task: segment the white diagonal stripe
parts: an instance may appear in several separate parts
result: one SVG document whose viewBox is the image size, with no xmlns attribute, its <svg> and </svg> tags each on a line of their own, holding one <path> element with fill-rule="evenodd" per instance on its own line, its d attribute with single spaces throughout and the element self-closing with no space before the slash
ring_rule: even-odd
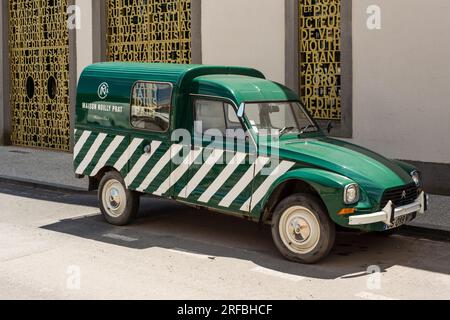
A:
<svg viewBox="0 0 450 320">
<path fill-rule="evenodd" d="M 255 208 L 259 204 L 266 194 L 274 182 L 284 174 L 290 170 L 295 164 L 294 162 L 283 161 L 267 178 L 260 186 L 252 196 L 246 202 L 241 209 L 242 211 L 249 212 Z"/>
<path fill-rule="evenodd" d="M 178 197 L 185 198 L 189 197 L 192 193 L 204 179 L 214 166 L 222 157 L 225 151 L 222 150 L 214 149 L 210 156 L 208 158 L 199 170 L 194 176 L 180 193 Z"/>
<path fill-rule="evenodd" d="M 76 171 L 77 174 L 83 174 L 86 169 L 91 162 L 94 157 L 105 139 L 108 135 L 104 133 L 100 133 L 97 137 L 86 155 L 83 160 L 78 167 Z"/>
<path fill-rule="evenodd" d="M 76 144 L 74 148 L 74 154 L 73 156 L 75 161 L 79 153 L 90 136 L 92 132 L 90 131 L 84 131 L 79 139 Z"/>
<path fill-rule="evenodd" d="M 105 151 L 102 156 L 99 160 L 96 166 L 91 173 L 90 176 L 95 176 L 106 164 L 114 153 L 125 138 L 124 136 L 116 136 Z"/>
<path fill-rule="evenodd" d="M 222 200 L 219 204 L 220 206 L 228 208 L 244 190 L 253 180 L 255 176 L 259 173 L 270 160 L 270 158 L 264 157 L 259 157 L 251 167 L 247 171 L 240 180 L 230 191 Z"/>
<path fill-rule="evenodd" d="M 142 192 L 146 190 L 158 175 L 161 171 L 167 164 L 183 147 L 182 145 L 175 144 L 171 146 L 171 147 L 156 164 L 141 184 L 137 191 Z"/>
<path fill-rule="evenodd" d="M 196 151 L 191 151 L 181 164 L 181 165 L 177 167 L 161 186 L 154 193 L 154 195 L 161 196 L 165 193 L 179 181 L 185 173 L 186 173 L 197 158 L 202 152 L 202 150 L 194 150 Z"/>
<path fill-rule="evenodd" d="M 217 192 L 221 187 L 230 177 L 239 166 L 246 158 L 247 155 L 244 153 L 237 153 L 230 162 L 210 186 L 202 195 L 199 199 L 198 202 L 208 203 L 210 200 Z"/>
<path fill-rule="evenodd" d="M 128 174 L 125 179 L 125 183 L 128 188 L 131 185 L 142 170 L 144 167 L 152 157 L 160 146 L 162 142 L 158 141 L 153 141 L 151 144 L 151 149 L 150 153 L 144 153 L 139 159 Z"/>
<path fill-rule="evenodd" d="M 114 164 L 114 168 L 120 172 L 128 162 L 136 150 L 143 141 L 143 139 L 141 139 L 135 138 L 125 151 L 116 163 Z"/>
</svg>

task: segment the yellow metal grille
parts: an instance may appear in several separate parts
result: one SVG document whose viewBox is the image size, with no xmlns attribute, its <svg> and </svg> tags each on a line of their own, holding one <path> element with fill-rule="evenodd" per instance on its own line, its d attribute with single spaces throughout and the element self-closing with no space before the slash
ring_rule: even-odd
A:
<svg viewBox="0 0 450 320">
<path fill-rule="evenodd" d="M 69 147 L 70 128 L 69 113 L 69 45 L 67 23 L 67 0 L 9 0 L 9 42 L 11 86 L 10 98 L 12 113 L 12 125 L 11 140 L 14 145 L 68 151 Z"/>
<path fill-rule="evenodd" d="M 167 62 L 172 63 L 191 63 L 191 0 L 107 0 L 107 14 L 108 18 L 107 29 L 107 55 L 109 61 Z"/>
<path fill-rule="evenodd" d="M 341 44 L 341 15 L 340 8 L 341 0 L 299 0 L 299 23 L 300 45 L 300 72 L 301 86 L 300 90 L 303 101 L 314 118 L 326 120 L 341 120 L 341 56 L 340 52 Z"/>
</svg>

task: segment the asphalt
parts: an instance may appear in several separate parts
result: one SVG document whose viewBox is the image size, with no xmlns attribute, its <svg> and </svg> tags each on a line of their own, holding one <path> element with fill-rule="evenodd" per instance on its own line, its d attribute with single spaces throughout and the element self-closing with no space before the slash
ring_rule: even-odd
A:
<svg viewBox="0 0 450 320">
<path fill-rule="evenodd" d="M 87 192 L 88 184 L 87 179 L 76 179 L 73 172 L 72 154 L 52 151 L 6 146 L 0 146 L 0 180 L 5 181 L 20 183 L 30 186 L 44 186 L 53 190 L 62 190 L 82 192 Z M 421 235 L 433 238 L 442 239 L 450 239 L 450 197 L 434 195 L 430 195 L 430 205 L 429 210 L 426 215 L 420 216 L 404 228 L 402 232 Z"/>
<path fill-rule="evenodd" d="M 260 227 L 255 223 L 232 217 L 186 207 L 171 201 L 148 198 L 142 199 L 140 214 L 137 220 L 124 228 L 108 225 L 99 213 L 96 195 L 92 194 L 52 190 L 44 188 L 0 181 L 0 299 L 43 299 L 47 300 L 70 299 L 161 299 L 190 300 L 194 299 L 259 300 L 286 299 L 299 300 L 322 299 L 357 300 L 379 300 L 450 299 L 450 243 L 414 237 L 397 235 L 387 237 L 355 232 L 338 232 L 335 246 L 328 258 L 316 265 L 303 265 L 287 261 L 280 256 L 273 243 L 269 226 Z"/>
</svg>

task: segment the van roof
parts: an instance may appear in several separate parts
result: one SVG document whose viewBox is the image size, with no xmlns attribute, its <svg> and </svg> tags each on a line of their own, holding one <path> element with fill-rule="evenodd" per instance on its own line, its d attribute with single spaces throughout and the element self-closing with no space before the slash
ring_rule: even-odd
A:
<svg viewBox="0 0 450 320">
<path fill-rule="evenodd" d="M 198 77 L 193 80 L 193 86 L 196 94 L 205 95 L 218 95 L 229 99 L 233 101 L 238 105 L 243 102 L 278 101 L 297 101 L 298 97 L 292 90 L 281 84 L 263 79 L 239 75 L 207 75 Z"/>
<path fill-rule="evenodd" d="M 206 65 L 184 64 L 152 63 L 128 62 L 105 62 L 93 64 L 85 68 L 81 77 L 98 78 L 106 79 L 109 78 L 117 78 L 134 81 L 138 80 L 168 82 L 176 86 L 180 89 L 188 90 L 193 80 L 197 77 L 205 75 L 218 74 L 235 74 L 258 78 L 264 78 L 264 75 L 259 71 L 255 69 L 242 67 L 212 66 Z"/>
</svg>

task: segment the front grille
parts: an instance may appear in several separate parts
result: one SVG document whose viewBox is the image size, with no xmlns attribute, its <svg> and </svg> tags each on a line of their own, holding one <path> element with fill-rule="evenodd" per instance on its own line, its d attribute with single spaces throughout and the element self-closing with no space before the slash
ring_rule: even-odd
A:
<svg viewBox="0 0 450 320">
<path fill-rule="evenodd" d="M 419 191 L 417 186 L 414 183 L 412 184 L 401 187 L 390 189 L 385 192 L 382 198 L 381 205 L 381 210 L 387 205 L 390 200 L 393 202 L 396 207 L 407 205 L 413 203 L 417 199 L 419 195 Z M 405 191 L 406 197 L 402 196 Z"/>
</svg>

